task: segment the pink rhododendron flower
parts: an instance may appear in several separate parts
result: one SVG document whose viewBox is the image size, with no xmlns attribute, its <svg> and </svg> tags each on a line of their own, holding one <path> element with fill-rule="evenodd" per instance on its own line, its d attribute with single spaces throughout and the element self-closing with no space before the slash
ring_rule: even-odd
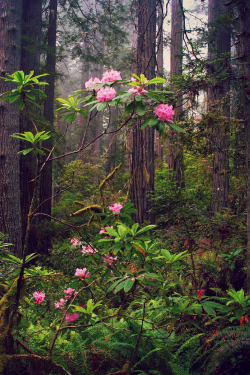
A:
<svg viewBox="0 0 250 375">
<path fill-rule="evenodd" d="M 110 274 L 113 275 L 115 273 L 111 270 Z"/>
<path fill-rule="evenodd" d="M 109 210 L 115 212 L 115 213 L 120 212 L 120 210 L 124 207 L 119 203 L 114 203 L 116 204 L 112 204 L 111 206 L 108 206 Z"/>
<path fill-rule="evenodd" d="M 204 292 L 204 290 L 198 290 L 197 293 L 197 298 L 201 298 L 201 297 Z"/>
<path fill-rule="evenodd" d="M 64 293 L 67 294 L 72 294 L 75 290 L 76 289 L 68 288 L 65 290 L 64 289 Z"/>
<path fill-rule="evenodd" d="M 85 306 L 86 305 L 82 304 L 78 306 L 84 308 Z"/>
<path fill-rule="evenodd" d="M 96 86 L 95 87 L 102 82 L 101 81 L 98 77 L 97 79 L 97 77 L 93 78 L 92 77 L 88 80 L 90 81 L 85 82 L 85 86 L 86 90 L 90 91 L 90 88 L 88 87 L 92 86 Z"/>
<path fill-rule="evenodd" d="M 102 227 L 99 233 L 100 234 L 105 233 L 106 232 L 105 228 Z"/>
<path fill-rule="evenodd" d="M 136 277 L 139 277 L 137 278 L 144 277 L 144 274 L 142 274 Z"/>
<path fill-rule="evenodd" d="M 99 102 L 103 102 L 112 100 L 115 97 L 116 93 L 115 89 L 111 87 L 101 87 L 99 91 L 98 89 L 97 96 L 98 103 Z"/>
<path fill-rule="evenodd" d="M 81 243 L 77 238 L 73 238 L 69 241 L 74 245 L 77 246 L 77 245 L 81 245 Z"/>
<path fill-rule="evenodd" d="M 70 313 L 72 314 L 67 314 L 65 317 L 66 322 L 69 323 L 74 321 L 78 319 L 79 318 L 79 314 L 77 313 Z"/>
<path fill-rule="evenodd" d="M 44 301 L 45 297 L 45 293 L 44 293 L 41 291 L 37 291 L 33 293 L 33 297 L 35 298 L 35 303 L 41 304 Z"/>
<path fill-rule="evenodd" d="M 103 73 L 102 81 L 103 83 L 110 82 L 115 82 L 117 80 L 122 80 L 121 76 L 119 71 L 116 71 L 112 69 L 113 70 L 108 70 Z"/>
<path fill-rule="evenodd" d="M 105 255 L 104 259 L 103 257 L 103 262 L 106 262 L 111 266 L 113 262 L 117 260 L 117 257 L 114 258 L 114 257 L 107 255 Z"/>
<path fill-rule="evenodd" d="M 130 277 L 128 276 L 124 276 L 124 279 L 128 279 Z"/>
<path fill-rule="evenodd" d="M 84 254 L 91 254 L 99 252 L 95 249 L 94 249 L 89 245 L 87 246 L 82 246 L 82 248 L 81 252 Z"/>
<path fill-rule="evenodd" d="M 174 112 L 172 108 L 172 104 L 171 106 L 168 106 L 168 104 L 158 104 L 154 109 L 154 113 L 158 116 L 158 120 L 160 120 L 164 122 L 173 122 L 172 120 L 174 116 Z"/>
<path fill-rule="evenodd" d="M 64 299 L 60 299 L 60 301 L 59 302 L 55 302 L 54 305 L 56 309 L 62 308 L 65 304 L 67 301 Z"/>
<path fill-rule="evenodd" d="M 86 273 L 87 268 L 86 270 L 86 268 L 80 269 L 77 268 L 75 274 L 75 276 L 78 276 L 82 278 L 88 278 L 90 276 L 90 272 L 88 272 Z"/>
</svg>

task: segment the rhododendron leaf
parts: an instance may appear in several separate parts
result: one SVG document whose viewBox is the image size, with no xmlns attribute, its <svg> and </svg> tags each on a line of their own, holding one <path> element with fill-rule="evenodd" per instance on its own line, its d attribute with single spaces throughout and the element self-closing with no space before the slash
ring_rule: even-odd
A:
<svg viewBox="0 0 250 375">
<path fill-rule="evenodd" d="M 140 74 L 140 79 L 142 83 L 145 83 L 145 75 L 144 74 Z"/>
<path fill-rule="evenodd" d="M 157 226 L 155 225 L 149 225 L 141 229 L 136 233 L 139 234 L 154 228 Z"/>
<path fill-rule="evenodd" d="M 141 86 L 141 83 L 133 81 L 134 82 L 130 82 L 129 85 L 134 86 Z"/>
<path fill-rule="evenodd" d="M 92 101 L 88 103 L 83 107 L 85 107 L 89 105 L 91 105 L 99 102 L 97 101 L 99 100 L 96 100 Z"/>
<path fill-rule="evenodd" d="M 149 85 L 152 84 L 162 83 L 166 82 L 166 79 L 159 77 L 151 79 L 147 84 Z"/>
<path fill-rule="evenodd" d="M 141 127 L 141 129 L 144 129 L 149 123 L 151 119 L 147 119 L 143 124 Z"/>
<path fill-rule="evenodd" d="M 202 303 L 202 305 L 205 311 L 210 315 L 216 316 L 216 314 L 214 310 L 207 304 L 206 303 Z"/>
<path fill-rule="evenodd" d="M 145 257 L 146 255 L 145 250 L 141 247 L 139 245 L 135 244 L 135 246 L 140 253 Z"/>
<path fill-rule="evenodd" d="M 120 291 L 120 290 L 124 288 L 125 284 L 126 281 L 123 281 L 119 284 L 118 285 L 115 290 L 114 292 L 115 294 Z"/>
<path fill-rule="evenodd" d="M 96 108 L 98 104 L 96 103 L 89 111 L 91 112 L 92 111 Z"/>
<path fill-rule="evenodd" d="M 82 109 L 77 111 L 79 112 L 77 113 L 79 113 L 85 117 L 86 119 L 88 116 L 88 115 L 86 111 Z"/>
<path fill-rule="evenodd" d="M 134 206 L 134 203 L 126 203 L 128 204 L 124 205 L 120 212 L 124 212 L 125 211 L 129 208 Z"/>
<path fill-rule="evenodd" d="M 182 132 L 187 132 L 185 130 L 181 128 L 177 125 L 174 123 L 168 123 L 168 125 L 177 131 Z"/>
<path fill-rule="evenodd" d="M 133 74 L 131 75 L 140 81 L 140 78 L 135 74 Z"/>
<path fill-rule="evenodd" d="M 140 224 L 136 223 L 132 226 L 131 231 L 133 235 L 136 233 L 136 232 L 139 225 Z"/>
<path fill-rule="evenodd" d="M 135 102 L 134 101 L 132 102 L 125 108 L 124 112 L 124 116 L 126 116 L 130 114 L 134 109 L 135 105 Z"/>
<path fill-rule="evenodd" d="M 100 111 L 104 109 L 106 107 L 107 103 L 108 102 L 102 102 L 97 105 L 97 110 Z"/>
<path fill-rule="evenodd" d="M 137 209 L 133 208 L 128 209 L 126 212 L 129 213 L 133 213 L 137 212 Z"/>
<path fill-rule="evenodd" d="M 142 101 L 143 97 L 142 95 L 136 95 L 135 97 L 136 101 Z"/>
<path fill-rule="evenodd" d="M 120 273 L 117 269 L 113 269 L 113 272 L 115 276 L 120 277 Z"/>
<path fill-rule="evenodd" d="M 165 258 L 169 261 L 172 261 L 173 259 L 173 254 L 172 256 L 168 250 L 166 250 L 162 249 L 161 252 Z"/>
<path fill-rule="evenodd" d="M 146 92 L 146 96 L 153 100 L 157 103 L 159 103 L 159 102 L 158 98 L 154 95 L 152 93 L 148 92 L 147 94 Z"/>
<path fill-rule="evenodd" d="M 120 280 L 117 280 L 111 285 L 110 286 L 107 290 L 107 293 L 110 293 L 116 286 L 118 284 L 124 280 L 122 279 L 118 279 Z"/>
<path fill-rule="evenodd" d="M 161 276 L 154 273 L 147 273 L 145 274 L 144 275 L 144 276 L 150 278 L 155 278 L 157 279 Z"/>
<path fill-rule="evenodd" d="M 107 278 L 111 276 L 111 270 L 109 267 L 104 274 L 103 277 L 103 278 Z"/>
<path fill-rule="evenodd" d="M 132 287 L 134 285 L 134 281 L 130 279 L 127 279 L 125 282 L 124 288 L 124 292 L 127 293 Z"/>
<path fill-rule="evenodd" d="M 139 281 L 141 283 L 142 283 L 153 286 L 158 287 L 159 287 L 159 285 L 151 281 L 147 280 L 146 280 L 143 278 L 139 278 L 138 282 Z"/>
<path fill-rule="evenodd" d="M 105 228 L 108 234 L 116 237 L 119 237 L 118 233 L 112 228 L 108 227 Z"/>
</svg>

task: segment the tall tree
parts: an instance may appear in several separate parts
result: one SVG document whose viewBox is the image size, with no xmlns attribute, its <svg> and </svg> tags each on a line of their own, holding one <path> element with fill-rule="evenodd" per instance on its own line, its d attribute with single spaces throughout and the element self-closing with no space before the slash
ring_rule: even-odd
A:
<svg viewBox="0 0 250 375">
<path fill-rule="evenodd" d="M 46 70 L 49 75 L 47 77 L 47 82 L 48 84 L 45 89 L 45 93 L 47 97 L 44 104 L 44 116 L 48 123 L 49 127 L 53 127 L 54 115 L 54 104 L 55 82 L 56 54 L 56 43 L 57 21 L 57 8 L 58 0 L 50 0 L 49 9 L 49 25 L 48 30 L 47 51 Z M 41 212 L 51 216 L 51 206 L 52 186 L 52 163 L 48 162 L 44 168 L 41 174 L 40 185 L 40 203 L 44 202 L 41 207 Z M 50 141 L 43 142 L 43 147 L 50 149 L 53 147 Z M 47 155 L 42 159 L 45 160 Z"/>
<path fill-rule="evenodd" d="M 171 27 L 170 66 L 170 73 L 171 77 L 176 76 L 180 76 L 182 73 L 182 52 L 183 30 L 183 0 L 172 0 L 171 15 Z M 174 170 L 175 174 L 176 181 L 178 186 L 184 187 L 184 174 L 183 153 L 181 148 L 178 144 L 178 134 L 174 135 L 174 131 L 172 129 L 170 139 L 170 152 L 168 158 L 168 164 L 169 168 Z M 175 120 L 179 120 L 183 109 L 182 107 L 181 98 L 177 98 L 179 99 L 175 106 Z"/>
<path fill-rule="evenodd" d="M 226 16 L 229 10 L 224 1 L 222 0 L 209 0 L 208 12 L 209 32 L 209 47 L 208 56 L 211 60 L 215 60 L 215 64 L 209 64 L 209 71 L 212 76 L 217 75 L 217 71 L 224 72 L 219 74 L 216 84 L 211 86 L 208 90 L 208 108 L 212 111 L 213 105 L 217 105 L 224 99 L 229 91 L 229 79 L 225 74 L 228 70 L 230 62 L 231 36 L 231 26 Z M 222 124 L 215 129 L 215 127 L 212 122 L 213 131 L 212 138 L 214 147 L 212 181 L 213 195 L 211 206 L 212 211 L 216 213 L 227 207 L 229 191 L 229 179 L 227 171 L 228 171 L 229 163 L 228 155 L 229 139 L 225 131 L 225 125 Z M 225 116 L 229 118 L 230 116 L 230 104 L 226 100 L 223 110 Z M 213 119 L 211 116 L 211 120 L 213 123 Z"/>
<path fill-rule="evenodd" d="M 142 223 L 146 220 L 154 223 L 154 215 L 151 210 L 152 205 L 150 197 L 147 195 L 154 190 L 154 128 L 150 127 L 146 127 L 144 130 L 140 130 L 142 122 L 138 118 L 136 128 L 133 134 L 132 168 L 133 183 L 132 184 L 132 200 L 135 206 L 138 211 L 135 215 L 135 220 L 140 223 Z M 156 0 L 139 0 L 138 9 L 138 31 L 137 54 L 137 73 L 139 76 L 143 72 L 148 79 L 153 78 L 155 74 L 156 60 L 156 50 L 155 46 L 156 28 Z"/>
<path fill-rule="evenodd" d="M 14 254 L 20 257 L 22 254 L 21 229 L 20 202 L 20 190 L 19 159 L 17 153 L 19 150 L 19 140 L 9 137 L 14 133 L 19 133 L 19 111 L 16 102 L 11 105 L 8 101 L 0 102 L 0 137 L 1 141 L 0 146 L 0 231 L 8 235 L 10 242 L 14 244 L 13 248 Z M 20 69 L 21 45 L 21 26 L 22 4 L 22 0 L 0 0 L 0 69 L 2 78 L 6 73 L 11 74 Z M 0 80 L 0 94 L 15 88 L 10 83 Z"/>
<path fill-rule="evenodd" d="M 243 109 L 245 134 L 246 156 L 246 164 L 247 186 L 247 286 L 248 292 L 250 289 L 250 87 L 249 83 L 250 71 L 250 45 L 249 41 L 250 27 L 250 0 L 240 0 L 234 3 L 238 9 L 238 15 L 240 27 L 239 34 L 240 47 L 239 48 L 239 58 L 242 63 L 242 87 L 244 96 Z"/>
<path fill-rule="evenodd" d="M 22 35 L 21 40 L 21 70 L 23 70 L 25 74 L 29 74 L 33 69 L 35 75 L 39 75 L 40 55 L 39 47 L 40 48 L 42 25 L 42 0 L 23 0 L 22 15 L 22 26 L 21 31 Z M 36 157 L 32 152 L 27 155 L 20 158 L 20 178 L 21 200 L 22 239 L 23 244 L 26 232 L 27 218 L 33 194 L 33 183 L 32 181 L 35 177 L 37 172 Z M 32 131 L 34 127 L 29 117 L 30 113 L 26 113 L 33 110 L 29 107 L 28 102 L 26 102 L 26 107 L 20 114 L 20 132 L 28 131 Z M 21 141 L 21 149 L 23 149 L 26 145 Z"/>
</svg>

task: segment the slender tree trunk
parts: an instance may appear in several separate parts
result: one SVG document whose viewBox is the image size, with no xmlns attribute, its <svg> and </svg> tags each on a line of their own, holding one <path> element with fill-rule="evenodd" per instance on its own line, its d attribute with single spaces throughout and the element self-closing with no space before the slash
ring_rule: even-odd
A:
<svg viewBox="0 0 250 375">
<path fill-rule="evenodd" d="M 54 126 L 53 125 L 54 115 L 54 103 L 55 81 L 56 53 L 56 41 L 57 19 L 57 0 L 50 0 L 50 12 L 49 19 L 48 38 L 48 42 L 47 49 L 48 47 L 46 66 L 46 70 L 49 74 L 47 77 L 48 84 L 45 88 L 45 93 L 47 97 L 44 104 L 44 117 L 48 122 L 50 127 Z M 41 212 L 46 214 L 51 215 L 51 199 L 49 199 L 52 195 L 52 163 L 48 162 L 42 172 L 40 184 L 40 203 L 47 200 L 41 207 Z M 43 142 L 43 147 L 50 149 L 52 148 L 52 144 L 50 140 Z M 47 152 L 46 155 L 43 159 L 44 161 L 47 156 Z"/>
<path fill-rule="evenodd" d="M 225 132 L 225 127 L 223 124 L 215 129 L 212 138 L 215 149 L 213 159 L 213 169 L 212 178 L 213 198 L 211 204 L 211 210 L 215 213 L 220 212 L 223 208 L 227 207 L 229 190 L 229 178 L 227 173 L 229 165 L 228 156 L 229 139 Z M 222 58 L 223 59 L 213 65 L 211 65 L 210 72 L 213 75 L 218 68 L 222 68 L 226 72 L 230 63 L 231 37 L 230 26 L 225 24 L 225 21 L 221 20 L 218 27 L 218 18 L 228 12 L 228 8 L 224 4 L 224 0 L 209 0 L 208 19 L 210 26 L 209 57 L 210 59 Z M 211 111 L 214 105 L 218 105 L 220 101 L 224 99 L 229 89 L 229 79 L 227 79 L 208 89 L 208 106 Z M 228 102 L 224 108 L 224 113 L 226 117 L 230 118 L 230 106 Z"/>
<path fill-rule="evenodd" d="M 30 73 L 30 71 L 34 70 L 34 75 L 38 75 L 39 73 L 40 56 L 39 47 L 41 39 L 42 17 L 42 0 L 23 0 L 22 19 L 21 59 L 21 70 L 23 70 L 26 75 Z M 20 178 L 21 200 L 22 237 L 22 241 L 24 245 L 27 222 L 27 218 L 33 194 L 34 182 L 31 181 L 36 177 L 37 163 L 34 153 L 30 153 L 23 157 L 20 158 Z M 31 131 L 33 130 L 33 125 L 25 109 L 20 115 L 20 132 Z M 27 146 L 25 142 L 21 142 L 21 150 Z M 34 106 L 30 107 L 27 102 L 27 106 L 29 110 L 34 110 Z"/>
<path fill-rule="evenodd" d="M 243 63 L 241 67 L 243 71 L 242 82 L 243 86 L 244 100 L 243 107 L 244 119 L 245 135 L 246 157 L 247 190 L 247 286 L 248 292 L 250 289 L 250 87 L 249 83 L 250 75 L 250 45 L 249 41 L 250 29 L 250 0 L 239 0 L 237 3 L 240 25 L 240 32 L 239 36 L 240 46 L 240 53 L 239 60 Z"/>
<path fill-rule="evenodd" d="M 15 245 L 11 248 L 16 256 L 21 257 L 22 253 L 21 228 L 20 201 L 20 187 L 19 164 L 19 158 L 17 154 L 19 150 L 19 140 L 9 137 L 14 133 L 19 133 L 19 111 L 16 102 L 10 105 L 8 101 L 0 102 L 0 231 L 8 235 L 8 241 Z M 11 74 L 20 69 L 21 45 L 21 26 L 22 4 L 22 0 L 0 0 L 0 68 L 1 76 L 4 77 L 6 73 Z M 1 78 L 0 83 L 0 94 L 17 87 L 7 82 L 5 83 Z"/>
<path fill-rule="evenodd" d="M 157 18 L 158 32 L 159 34 L 157 40 L 157 75 L 163 77 L 164 70 L 163 63 L 163 11 L 162 13 L 164 0 L 160 0 L 157 11 Z M 163 150 L 161 146 L 162 143 L 160 137 L 160 133 L 157 131 L 155 131 L 155 150 L 157 157 L 157 163 L 155 163 L 155 169 L 159 169 L 159 163 L 163 161 Z"/>
<path fill-rule="evenodd" d="M 81 114 L 80 119 L 80 126 L 78 140 L 78 148 L 80 148 L 82 141 L 86 128 L 88 120 L 83 116 Z M 82 61 L 82 69 L 81 76 L 82 74 L 81 81 L 81 90 L 85 90 L 85 81 L 86 83 L 89 79 L 90 78 L 89 71 L 90 70 L 86 69 L 86 65 L 85 61 Z M 83 154 L 84 153 L 80 152 L 78 154 L 78 159 L 81 160 L 82 160 Z M 83 103 L 82 108 L 84 105 Z"/>
<path fill-rule="evenodd" d="M 154 190 L 154 128 L 150 127 L 146 127 L 144 130 L 140 130 L 142 122 L 141 119 L 138 119 L 136 128 L 133 134 L 132 170 L 133 181 L 132 192 L 132 200 L 135 205 L 135 207 L 138 211 L 134 216 L 135 222 L 142 223 L 146 220 L 154 223 L 154 215 L 151 210 L 151 198 L 147 195 Z M 156 25 L 156 0 L 139 0 L 138 17 L 138 33 L 137 56 L 137 74 L 145 73 L 146 78 L 150 79 L 155 76 L 155 68 L 156 64 L 155 47 Z"/>
<path fill-rule="evenodd" d="M 170 71 L 171 77 L 176 76 L 180 76 L 182 73 L 182 51 L 183 29 L 183 15 L 182 8 L 183 0 L 172 0 L 172 4 L 171 27 L 171 46 L 170 51 L 171 55 L 170 60 Z M 182 149 L 179 145 L 178 134 L 173 130 L 171 130 L 170 143 L 169 148 L 170 150 L 168 158 L 168 165 L 169 169 L 173 169 L 175 173 L 175 177 L 178 187 L 184 187 L 184 172 L 183 153 Z M 179 101 L 175 107 L 175 120 L 180 120 L 180 116 L 183 110 L 181 101 Z"/>
<path fill-rule="evenodd" d="M 116 164 L 115 158 L 116 150 L 116 144 L 117 134 L 115 133 L 110 133 L 109 135 L 108 133 L 107 150 L 107 156 L 106 173 L 108 174 L 115 168 Z M 111 113 L 111 124 L 110 124 L 108 132 L 114 131 L 116 128 L 116 124 L 118 116 L 118 108 L 116 107 L 111 107 L 110 111 Z"/>
</svg>

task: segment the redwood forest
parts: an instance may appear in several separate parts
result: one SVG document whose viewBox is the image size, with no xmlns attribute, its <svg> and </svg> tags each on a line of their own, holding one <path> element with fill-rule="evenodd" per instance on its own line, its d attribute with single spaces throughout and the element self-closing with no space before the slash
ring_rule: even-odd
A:
<svg viewBox="0 0 250 375">
<path fill-rule="evenodd" d="M 248 375 L 250 371 L 250 0 L 0 0 L 0 375 Z"/>
</svg>

